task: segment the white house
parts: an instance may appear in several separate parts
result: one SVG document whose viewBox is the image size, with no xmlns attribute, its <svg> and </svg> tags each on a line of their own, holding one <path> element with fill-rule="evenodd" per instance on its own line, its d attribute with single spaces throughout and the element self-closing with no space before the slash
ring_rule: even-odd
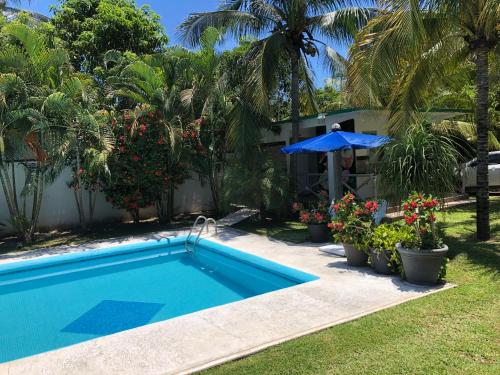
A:
<svg viewBox="0 0 500 375">
<path fill-rule="evenodd" d="M 388 111 L 384 110 L 349 108 L 305 117 L 301 118 L 299 133 L 300 141 L 323 134 L 331 129 L 332 125 L 336 123 L 340 124 L 343 131 L 354 132 L 377 135 L 387 135 Z M 368 150 L 342 151 L 342 181 L 345 189 L 352 189 L 362 198 L 368 198 L 377 196 L 376 185 L 377 172 L 376 167 L 376 150 Z M 298 194 L 307 194 L 321 187 L 329 190 L 332 197 L 334 173 L 327 173 L 335 168 L 327 168 L 328 156 L 320 153 L 297 154 L 298 175 L 297 190 Z M 280 152 L 282 148 L 291 144 L 291 124 L 289 120 L 275 123 L 271 130 L 266 130 L 263 135 L 263 146 L 275 160 L 283 162 L 283 167 L 290 171 L 290 157 Z M 436 122 L 454 117 L 463 114 L 461 110 L 436 109 L 426 113 L 429 121 Z M 333 158 L 330 154 L 330 162 L 333 167 Z"/>
</svg>

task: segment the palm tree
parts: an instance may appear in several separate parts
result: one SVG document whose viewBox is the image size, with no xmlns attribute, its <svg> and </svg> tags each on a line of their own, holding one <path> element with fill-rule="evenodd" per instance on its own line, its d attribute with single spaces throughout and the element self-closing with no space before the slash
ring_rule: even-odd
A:
<svg viewBox="0 0 500 375">
<path fill-rule="evenodd" d="M 31 233 L 36 226 L 35 221 L 38 215 L 41 194 L 38 194 L 39 199 L 33 199 L 31 220 L 27 218 L 26 206 L 19 203 L 18 185 L 16 179 L 16 161 L 22 161 L 30 155 L 30 144 L 38 146 L 32 130 L 32 119 L 41 117 L 40 112 L 28 110 L 24 105 L 28 98 L 28 89 L 25 82 L 18 76 L 12 73 L 2 73 L 0 79 L 0 179 L 10 216 L 10 221 L 14 229 L 22 239 L 29 242 L 31 238 Z M 26 164 L 27 181 L 31 181 L 38 193 L 41 189 L 39 175 L 31 173 Z M 36 153 L 39 147 L 33 147 L 33 154 L 38 161 L 42 162 L 45 156 L 43 152 Z"/>
<path fill-rule="evenodd" d="M 269 98 L 277 83 L 277 73 L 283 64 L 289 62 L 291 71 L 291 86 L 290 90 L 291 104 L 292 138 L 294 143 L 299 139 L 300 105 L 300 88 L 302 79 L 312 97 L 313 85 L 309 70 L 309 58 L 319 54 L 318 46 L 322 46 L 325 61 L 332 67 L 342 63 L 342 57 L 327 45 L 315 38 L 321 36 L 328 40 L 343 42 L 349 42 L 356 31 L 364 25 L 376 14 L 376 9 L 356 7 L 357 0 L 226 0 L 217 10 L 212 12 L 191 14 L 179 27 L 180 33 L 185 43 L 191 46 L 198 45 L 205 29 L 214 27 L 239 39 L 248 35 L 254 36 L 257 40 L 247 55 L 253 68 L 248 81 L 247 95 L 252 99 L 254 107 L 269 114 Z M 296 176 L 297 170 L 294 156 L 291 165 L 292 176 Z"/>
<path fill-rule="evenodd" d="M 97 94 L 91 77 L 84 74 L 74 74 L 64 79 L 57 92 L 51 94 L 44 106 L 44 113 L 47 119 L 53 123 L 52 129 L 57 131 L 61 136 L 57 146 L 52 151 L 52 155 L 60 168 L 72 165 L 74 173 L 74 180 L 69 184 L 73 188 L 81 226 L 84 230 L 92 223 L 97 194 L 95 194 L 101 175 L 110 173 L 106 162 L 114 145 L 111 130 L 108 125 L 108 115 L 98 112 L 96 106 Z M 87 209 L 85 209 L 83 194 L 87 190 L 88 201 Z"/>
<path fill-rule="evenodd" d="M 216 215 L 220 213 L 222 205 L 223 176 L 229 150 L 228 133 L 233 106 L 233 97 L 230 92 L 233 87 L 229 87 L 229 81 L 223 69 L 223 57 L 214 49 L 221 36 L 221 32 L 214 28 L 207 28 L 201 38 L 201 50 L 194 52 L 186 52 L 190 60 L 189 69 L 191 70 L 189 87 L 181 92 L 181 100 L 185 107 L 189 109 L 199 128 L 200 140 L 191 163 L 193 168 L 201 178 L 208 180 Z"/>
<path fill-rule="evenodd" d="M 44 184 L 54 179 L 58 170 L 50 152 L 55 149 L 59 139 L 57 132 L 53 131 L 47 113 L 66 70 L 68 59 L 64 50 L 48 48 L 42 36 L 25 25 L 14 22 L 5 26 L 2 30 L 4 36 L 12 39 L 15 43 L 9 43 L 0 53 L 0 165 L 1 169 L 0 178 L 9 209 L 12 224 L 24 241 L 32 242 L 41 208 Z M 21 198 L 32 197 L 31 213 L 25 210 L 26 205 L 19 205 L 15 176 L 15 160 L 20 160 L 26 171 L 26 179 L 21 194 Z M 10 177 L 8 169 L 9 164 L 11 168 Z"/>
<path fill-rule="evenodd" d="M 351 87 L 358 98 L 369 98 L 372 104 L 388 104 L 391 114 L 391 124 L 393 129 L 400 129 L 412 121 L 416 112 L 426 104 L 426 94 L 430 88 L 436 87 L 448 74 L 469 59 L 474 60 L 476 85 L 475 106 L 475 118 L 477 130 L 477 158 L 478 162 L 477 175 L 477 239 L 486 240 L 490 238 L 489 213 L 488 168 L 487 164 L 488 146 L 488 131 L 489 59 L 496 59 L 500 53 L 498 49 L 500 9 L 498 0 L 427 0 L 423 1 L 403 0 L 382 0 L 381 15 L 371 21 L 360 33 L 351 51 L 352 59 L 350 69 Z"/>
</svg>

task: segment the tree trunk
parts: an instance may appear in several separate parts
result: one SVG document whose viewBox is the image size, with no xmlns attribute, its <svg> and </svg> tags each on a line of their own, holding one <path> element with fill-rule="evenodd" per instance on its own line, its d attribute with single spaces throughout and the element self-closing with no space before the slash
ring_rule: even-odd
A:
<svg viewBox="0 0 500 375">
<path fill-rule="evenodd" d="M 489 211 L 489 197 L 488 174 L 488 94 L 489 90 L 488 63 L 488 48 L 485 46 L 479 46 L 476 50 L 476 104 L 477 140 L 477 176 L 476 217 L 477 233 L 478 240 L 488 240 L 490 236 Z"/>
<path fill-rule="evenodd" d="M 291 100 L 291 112 L 292 134 L 292 142 L 296 144 L 299 140 L 300 109 L 300 71 L 299 67 L 300 57 L 300 53 L 299 49 L 295 48 L 291 52 L 291 94 L 290 92 Z M 297 156 L 293 153 L 290 160 L 290 175 L 293 181 L 296 183 L 298 179 Z"/>
</svg>

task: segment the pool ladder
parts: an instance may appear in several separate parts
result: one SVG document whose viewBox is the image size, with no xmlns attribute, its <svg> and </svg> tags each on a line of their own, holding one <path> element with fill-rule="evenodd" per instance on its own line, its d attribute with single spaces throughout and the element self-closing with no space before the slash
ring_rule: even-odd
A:
<svg viewBox="0 0 500 375">
<path fill-rule="evenodd" d="M 212 223 L 215 228 L 215 234 L 217 235 L 218 233 L 216 220 L 212 218 L 207 218 L 201 215 L 196 218 L 196 219 L 193 225 L 190 230 L 185 242 L 185 250 L 190 254 L 194 254 L 195 249 L 201 238 L 202 231 L 206 228 L 207 234 L 209 231 L 209 224 Z M 191 245 L 190 240 L 193 234 L 193 232 L 198 225 L 201 220 L 204 220 L 194 242 Z"/>
</svg>

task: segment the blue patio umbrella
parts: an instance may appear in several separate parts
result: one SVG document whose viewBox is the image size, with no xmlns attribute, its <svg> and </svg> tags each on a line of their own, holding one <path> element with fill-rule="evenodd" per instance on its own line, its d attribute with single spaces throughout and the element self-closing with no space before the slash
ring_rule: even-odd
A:
<svg viewBox="0 0 500 375">
<path fill-rule="evenodd" d="M 391 137 L 340 131 L 334 131 L 282 148 L 281 151 L 287 154 L 320 152 L 331 152 L 348 149 L 367 149 L 379 147 L 391 140 Z"/>
</svg>

